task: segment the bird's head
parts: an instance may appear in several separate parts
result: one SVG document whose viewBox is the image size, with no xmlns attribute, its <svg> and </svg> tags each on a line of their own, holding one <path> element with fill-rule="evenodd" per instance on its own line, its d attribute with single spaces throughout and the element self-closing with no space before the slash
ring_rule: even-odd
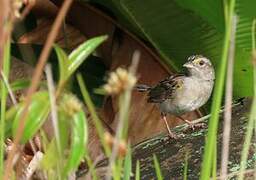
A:
<svg viewBox="0 0 256 180">
<path fill-rule="evenodd" d="M 187 68 L 190 76 L 193 76 L 204 79 L 205 80 L 213 80 L 215 79 L 215 75 L 214 68 L 210 60 L 207 58 L 201 55 L 193 55 L 189 57 L 187 62 L 182 66 L 186 68 Z"/>
</svg>

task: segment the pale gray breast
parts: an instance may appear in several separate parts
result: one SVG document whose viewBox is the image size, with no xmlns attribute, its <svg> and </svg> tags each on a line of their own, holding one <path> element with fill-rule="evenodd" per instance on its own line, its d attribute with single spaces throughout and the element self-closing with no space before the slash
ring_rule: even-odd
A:
<svg viewBox="0 0 256 180">
<path fill-rule="evenodd" d="M 174 94 L 172 99 L 169 99 L 165 101 L 159 105 L 160 109 L 164 112 L 169 113 L 176 115 L 180 115 L 186 112 L 189 112 L 199 108 L 207 102 L 211 94 L 213 87 L 213 81 L 207 81 L 196 78 L 189 77 L 185 77 L 184 79 L 182 88 L 180 89 Z"/>
</svg>

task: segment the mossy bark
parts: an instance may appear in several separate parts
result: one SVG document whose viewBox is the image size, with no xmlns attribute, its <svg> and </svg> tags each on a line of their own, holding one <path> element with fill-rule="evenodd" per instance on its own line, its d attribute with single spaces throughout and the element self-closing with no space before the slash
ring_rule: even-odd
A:
<svg viewBox="0 0 256 180">
<path fill-rule="evenodd" d="M 156 178 L 153 160 L 153 154 L 156 155 L 160 164 L 162 173 L 165 179 L 183 179 L 184 167 L 186 160 L 186 153 L 187 155 L 188 170 L 187 171 L 188 179 L 198 179 L 200 171 L 207 131 L 207 128 L 196 130 L 192 132 L 189 130 L 183 131 L 178 128 L 174 128 L 178 134 L 183 132 L 184 136 L 176 140 L 168 138 L 168 135 L 160 135 L 140 143 L 133 148 L 133 163 L 135 167 L 136 161 L 140 161 L 141 179 L 154 179 Z M 243 147 L 244 137 L 246 130 L 248 116 L 250 109 L 250 99 L 245 99 L 235 105 L 232 110 L 232 123 L 230 144 L 229 169 L 229 173 L 235 172 L 239 170 L 241 153 Z M 219 170 L 221 159 L 222 127 L 223 124 L 222 115 L 219 124 L 217 156 L 218 168 Z M 247 162 L 247 168 L 254 168 L 254 164 L 256 156 L 255 151 L 255 145 L 253 142 L 250 148 L 248 161 Z M 251 175 L 247 175 L 248 179 Z"/>
</svg>

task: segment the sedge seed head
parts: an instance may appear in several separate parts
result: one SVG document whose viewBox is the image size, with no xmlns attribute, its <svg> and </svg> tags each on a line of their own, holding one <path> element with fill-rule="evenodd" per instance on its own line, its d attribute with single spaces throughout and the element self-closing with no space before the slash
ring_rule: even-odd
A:
<svg viewBox="0 0 256 180">
<path fill-rule="evenodd" d="M 73 95 L 69 94 L 65 94 L 63 97 L 62 101 L 61 106 L 65 113 L 66 113 L 70 116 L 72 116 L 76 113 L 82 109 L 82 105 L 78 99 Z"/>
<path fill-rule="evenodd" d="M 111 72 L 109 76 L 109 78 L 106 85 L 103 86 L 104 90 L 109 94 L 116 95 L 114 94 L 119 94 L 128 89 L 132 89 L 136 83 L 137 81 L 136 77 L 125 69 L 119 67 L 115 72 Z"/>
</svg>

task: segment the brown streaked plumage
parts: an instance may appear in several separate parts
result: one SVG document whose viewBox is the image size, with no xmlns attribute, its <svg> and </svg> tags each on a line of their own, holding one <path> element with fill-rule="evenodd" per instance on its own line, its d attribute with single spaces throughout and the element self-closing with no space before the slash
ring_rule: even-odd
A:
<svg viewBox="0 0 256 180">
<path fill-rule="evenodd" d="M 137 85 L 136 89 L 142 92 L 147 92 L 148 98 L 148 103 L 155 103 L 159 106 L 163 120 L 165 121 L 168 131 L 171 137 L 175 137 L 175 134 L 171 132 L 167 122 L 166 117 L 167 113 L 173 114 L 180 118 L 187 123 L 193 128 L 193 124 L 179 116 L 183 114 L 197 109 L 204 105 L 208 100 L 212 92 L 213 87 L 214 83 L 215 75 L 214 69 L 209 59 L 201 55 L 194 55 L 189 57 L 187 62 L 183 66 L 187 68 L 188 74 L 176 74 L 166 78 L 154 86 L 152 87 L 145 85 Z"/>
</svg>

